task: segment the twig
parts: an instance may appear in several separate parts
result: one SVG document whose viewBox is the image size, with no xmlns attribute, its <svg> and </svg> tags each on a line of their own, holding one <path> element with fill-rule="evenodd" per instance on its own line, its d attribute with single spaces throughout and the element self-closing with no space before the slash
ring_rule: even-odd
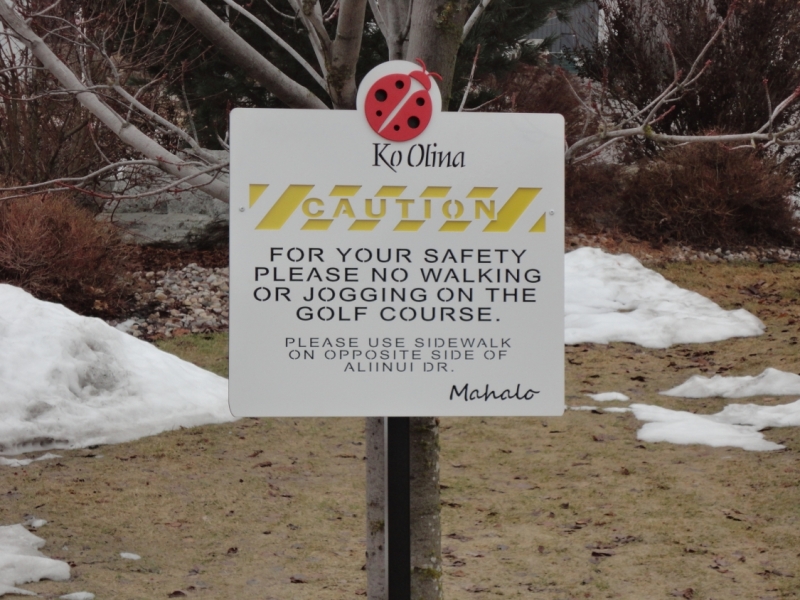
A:
<svg viewBox="0 0 800 600">
<path fill-rule="evenodd" d="M 472 65 L 469 77 L 459 108 L 457 112 L 461 112 L 464 110 L 466 102 L 472 86 L 476 67 L 481 47 L 478 43 Z"/>
<path fill-rule="evenodd" d="M 504 96 L 504 94 L 500 94 L 494 98 L 476 107 L 464 109 L 464 112 L 473 112 L 477 111 L 486 106 L 498 100 Z"/>
</svg>

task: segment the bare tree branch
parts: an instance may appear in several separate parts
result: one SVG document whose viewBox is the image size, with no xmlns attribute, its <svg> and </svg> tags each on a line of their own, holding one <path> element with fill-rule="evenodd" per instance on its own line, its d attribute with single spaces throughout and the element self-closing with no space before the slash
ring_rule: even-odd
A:
<svg viewBox="0 0 800 600">
<path fill-rule="evenodd" d="M 338 108 L 355 108 L 356 92 L 355 74 L 357 61 L 360 53 L 366 6 L 368 0 L 339 0 L 339 14 L 337 25 L 336 35 L 331 48 L 331 64 L 329 76 L 329 87 L 334 104 Z"/>
<path fill-rule="evenodd" d="M 190 23 L 227 56 L 236 62 L 243 70 L 289 106 L 297 108 L 314 108 L 323 109 L 328 107 L 309 90 L 287 76 L 259 53 L 199 0 L 168 0 L 170 4 Z"/>
<path fill-rule="evenodd" d="M 461 112 L 463 111 L 474 80 L 474 75 L 481 47 L 478 43 L 472 65 L 468 81 L 464 92 L 462 98 L 459 108 L 457 112 Z"/>
<path fill-rule="evenodd" d="M 327 80 L 330 61 L 330 51 L 331 41 L 324 26 L 323 17 L 318 0 L 315 0 L 306 2 L 302 0 L 288 0 L 306 29 L 321 70 L 324 78 Z"/>
<path fill-rule="evenodd" d="M 369 0 L 369 4 L 374 18 L 384 38 L 388 40 L 389 32 L 385 17 L 382 11 L 382 9 L 379 3 L 379 0 Z"/>
<path fill-rule="evenodd" d="M 34 55 L 59 81 L 65 90 L 76 93 L 78 101 L 93 114 L 124 142 L 152 160 L 158 161 L 161 169 L 179 178 L 189 180 L 211 195 L 224 201 L 228 200 L 228 184 L 189 165 L 184 165 L 183 161 L 146 135 L 101 101 L 97 95 L 89 91 L 68 67 L 64 64 L 6 1 L 0 1 L 0 18 L 9 27 L 17 33 Z"/>
<path fill-rule="evenodd" d="M 13 195 L 3 196 L 0 201 L 10 200 L 38 194 L 60 191 L 66 188 L 105 200 L 128 200 L 144 198 L 169 192 L 182 192 L 194 189 L 203 189 L 202 185 L 183 185 L 198 177 L 195 173 L 186 177 L 171 181 L 167 184 L 157 188 L 152 188 L 136 194 L 120 194 L 101 192 L 80 187 L 81 183 L 89 182 L 90 177 L 74 178 L 61 178 L 35 184 L 7 188 L 3 190 L 23 192 Z M 95 172 L 94 175 L 130 165 L 143 166 L 151 165 L 161 168 L 162 164 L 157 161 L 120 161 Z M 226 162 L 206 167 L 198 171 L 205 174 L 219 172 L 227 168 L 230 164 Z"/>
<path fill-rule="evenodd" d="M 486 9 L 486 7 L 490 4 L 491 0 L 480 0 L 465 24 L 461 38 L 462 44 L 467 37 L 473 27 Z"/>
<path fill-rule="evenodd" d="M 250 12 L 236 3 L 232 0 L 223 0 L 226 4 L 246 17 L 268 35 L 294 58 L 314 79 L 323 89 L 327 91 L 327 83 L 313 67 L 293 48 L 264 23 Z"/>
</svg>

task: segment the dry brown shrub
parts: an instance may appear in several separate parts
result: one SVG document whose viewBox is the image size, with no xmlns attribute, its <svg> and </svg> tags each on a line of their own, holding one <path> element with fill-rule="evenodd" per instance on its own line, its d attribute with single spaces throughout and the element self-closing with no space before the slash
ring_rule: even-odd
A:
<svg viewBox="0 0 800 600">
<path fill-rule="evenodd" d="M 624 182 L 624 168 L 620 165 L 596 161 L 587 163 L 566 165 L 565 190 L 565 200 L 566 218 L 569 225 L 591 230 L 612 229 L 618 225 L 618 215 L 619 200 Z"/>
<path fill-rule="evenodd" d="M 715 247 L 735 248 L 750 245 L 797 245 L 800 238 L 796 229 L 800 224 L 794 216 L 789 196 L 793 187 L 792 179 L 770 159 L 762 159 L 751 151 L 742 149 L 734 150 L 715 144 L 697 144 L 668 150 L 654 160 L 643 162 L 640 169 L 630 178 L 621 197 L 620 215 L 623 228 L 633 235 L 657 243 L 676 241 L 699 247 Z"/>
<path fill-rule="evenodd" d="M 130 252 L 111 225 L 96 222 L 89 212 L 77 206 L 67 194 L 52 194 L 41 196 L 0 201 L 0 281 L 21 287 L 40 299 L 59 302 L 82 314 L 112 314 L 120 309 L 125 290 L 125 264 Z"/>
<path fill-rule="evenodd" d="M 582 136 L 586 114 L 582 109 L 578 95 L 586 101 L 587 91 L 584 84 L 578 78 L 561 68 L 550 65 L 535 66 L 531 65 L 521 65 L 518 69 L 501 81 L 485 81 L 484 85 L 502 90 L 502 96 L 482 109 L 487 112 L 507 112 L 561 114 L 565 119 L 567 141 L 571 144 Z"/>
</svg>

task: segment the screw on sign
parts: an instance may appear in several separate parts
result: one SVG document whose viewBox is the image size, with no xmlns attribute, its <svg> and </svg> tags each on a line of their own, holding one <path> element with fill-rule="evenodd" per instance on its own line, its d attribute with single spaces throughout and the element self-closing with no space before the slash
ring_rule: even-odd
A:
<svg viewBox="0 0 800 600">
<path fill-rule="evenodd" d="M 432 100 L 429 91 L 432 85 L 431 77 L 441 78 L 438 74 L 428 72 L 422 60 L 417 59 L 422 69 L 408 74 L 397 73 L 386 75 L 375 82 L 369 90 L 365 103 L 365 110 L 368 123 L 376 133 L 388 140 L 398 142 L 407 141 L 414 138 L 424 131 L 430 121 L 433 111 Z"/>
</svg>

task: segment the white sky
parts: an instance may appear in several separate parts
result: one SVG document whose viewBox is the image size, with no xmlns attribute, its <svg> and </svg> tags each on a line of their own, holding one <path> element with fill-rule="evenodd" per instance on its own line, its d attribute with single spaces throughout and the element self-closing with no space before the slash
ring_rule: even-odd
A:
<svg viewBox="0 0 800 600">
<path fill-rule="evenodd" d="M 120 443 L 172 429 L 233 420 L 227 403 L 227 380 L 181 360 L 96 319 L 81 317 L 60 305 L 39 301 L 17 287 L 0 284 L 0 437 L 0 454 L 13 455 L 28 451 Z M 699 294 L 681 289 L 627 255 L 613 256 L 596 249 L 582 248 L 566 255 L 565 335 L 567 344 L 625 341 L 651 348 L 664 348 L 674 344 L 709 342 L 764 333 L 764 325 L 746 310 L 726 311 Z M 648 405 L 572 407 L 579 410 L 630 411 L 644 423 L 637 436 L 643 441 L 730 446 L 759 451 L 780 449 L 779 445 L 765 440 L 760 430 L 769 427 L 800 426 L 800 399 L 792 403 L 770 407 L 748 404 L 732 404 L 716 415 L 701 415 Z M 15 586 L 45 578 L 61 580 L 70 578 L 68 564 L 46 558 L 38 550 L 45 542 L 19 525 L 0 527 L 0 593 L 30 594 Z M 753 395 L 800 395 L 800 375 L 768 369 L 756 377 L 695 377 L 663 394 L 693 398 L 716 396 L 735 398 Z M 0 466 L 16 467 L 57 456 L 52 454 L 30 459 L 0 457 Z M 593 396 L 598 402 L 627 401 L 627 397 L 614 391 Z M 70 600 L 89 600 L 94 596 L 86 591 L 61 597 Z"/>
</svg>

